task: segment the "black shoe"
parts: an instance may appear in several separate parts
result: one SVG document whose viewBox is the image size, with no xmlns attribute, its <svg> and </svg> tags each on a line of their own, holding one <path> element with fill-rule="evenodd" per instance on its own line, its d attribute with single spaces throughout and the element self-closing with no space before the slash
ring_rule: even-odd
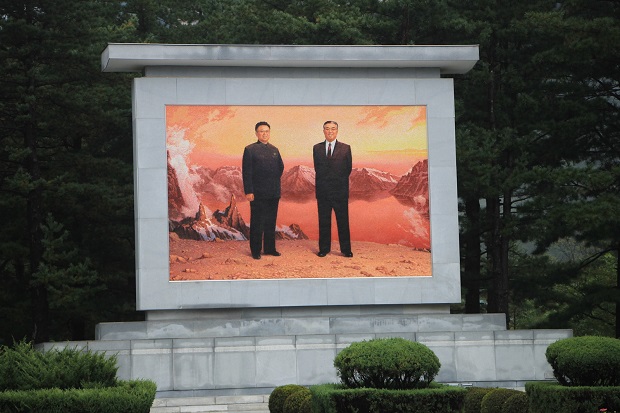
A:
<svg viewBox="0 0 620 413">
<path fill-rule="evenodd" d="M 351 258 L 353 257 L 353 253 L 351 252 L 350 252 L 343 253 L 343 256 L 346 257 Z"/>
<path fill-rule="evenodd" d="M 325 251 L 319 251 L 317 254 L 318 257 L 324 257 L 328 254 L 328 250 L 327 252 Z"/>
<path fill-rule="evenodd" d="M 256 260 L 262 259 L 261 258 L 261 254 L 259 253 L 255 254 L 252 254 L 252 258 Z"/>
<path fill-rule="evenodd" d="M 279 252 L 274 250 L 275 251 L 269 252 L 265 252 L 264 255 L 280 256 L 283 255 Z"/>
</svg>

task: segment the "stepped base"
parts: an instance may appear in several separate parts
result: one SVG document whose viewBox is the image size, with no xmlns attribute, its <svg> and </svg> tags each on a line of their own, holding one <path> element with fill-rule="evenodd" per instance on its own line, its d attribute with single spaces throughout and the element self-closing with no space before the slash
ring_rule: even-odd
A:
<svg viewBox="0 0 620 413">
<path fill-rule="evenodd" d="M 97 330 L 98 340 L 85 342 L 49 343 L 39 346 L 44 350 L 67 345 L 117 355 L 120 379 L 149 379 L 157 382 L 157 398 L 258 396 L 268 394 L 277 386 L 288 384 L 311 385 L 338 381 L 333 361 L 338 352 L 354 342 L 385 337 L 400 337 L 425 344 L 439 357 L 442 366 L 435 381 L 457 385 L 482 385 L 502 387 L 520 387 L 527 381 L 553 380 L 552 370 L 545 358 L 546 347 L 555 341 L 572 336 L 572 330 L 506 330 L 504 314 L 449 314 L 441 313 L 421 314 L 408 308 L 389 307 L 381 311 L 364 308 L 341 310 L 289 313 L 239 314 L 233 318 L 215 318 L 199 311 L 186 313 L 185 319 L 174 319 L 165 313 L 141 322 L 99 324 Z"/>
<path fill-rule="evenodd" d="M 227 396 L 203 397 L 159 398 L 155 400 L 149 413 L 178 413 L 185 412 L 200 413 L 204 412 L 251 413 L 269 413 L 268 403 L 269 395 L 257 395 L 253 396 Z"/>
</svg>

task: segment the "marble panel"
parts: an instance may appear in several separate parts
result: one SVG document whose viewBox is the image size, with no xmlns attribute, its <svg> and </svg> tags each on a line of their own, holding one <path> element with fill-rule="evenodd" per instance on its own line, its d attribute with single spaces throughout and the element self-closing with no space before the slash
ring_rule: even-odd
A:
<svg viewBox="0 0 620 413">
<path fill-rule="evenodd" d="M 525 340 L 512 339 L 508 340 L 496 340 L 495 352 L 496 364 L 496 380 L 528 380 L 532 378 L 532 372 L 536 371 L 535 367 L 534 348 L 532 340 Z"/>
<path fill-rule="evenodd" d="M 178 104 L 191 105 L 220 105 L 226 98 L 226 81 L 223 79 L 212 79 L 190 78 L 179 78 L 177 81 Z"/>
<path fill-rule="evenodd" d="M 489 313 L 485 314 L 464 314 L 460 315 L 462 319 L 463 329 L 465 331 L 471 330 L 486 331 L 497 331 L 506 330 L 506 316 L 502 313 Z"/>
<path fill-rule="evenodd" d="M 243 307 L 279 306 L 280 289 L 278 280 L 247 280 L 242 283 L 235 282 L 232 286 L 231 291 L 231 297 L 232 301 Z"/>
<path fill-rule="evenodd" d="M 177 78 L 136 78 L 133 82 L 133 116 L 137 119 L 151 118 L 156 119 L 165 119 L 165 104 L 175 104 L 177 101 Z"/>
<path fill-rule="evenodd" d="M 372 304 L 375 302 L 375 280 L 369 279 L 327 279 L 326 281 L 327 287 L 328 305 L 349 305 Z"/>
<path fill-rule="evenodd" d="M 210 319 L 206 320 L 194 320 L 195 335 L 198 337 L 235 337 L 240 335 L 241 327 L 241 320 L 231 320 L 225 318 L 221 320 L 214 320 Z"/>
<path fill-rule="evenodd" d="M 245 336 L 268 336 L 285 335 L 285 323 L 283 319 L 258 319 L 256 320 L 245 320 L 241 321 L 240 330 L 240 335 Z"/>
<path fill-rule="evenodd" d="M 172 348 L 172 340 L 167 339 L 161 340 L 135 340 L 131 342 L 131 365 L 132 379 L 137 379 L 146 378 L 154 381 L 157 385 L 159 391 L 173 389 Z"/>
<path fill-rule="evenodd" d="M 367 97 L 368 104 L 377 105 L 402 105 L 406 102 L 414 102 L 415 98 L 415 81 L 412 79 L 366 79 L 366 85 L 365 87 L 368 98 Z M 414 103 L 406 103 L 410 104 Z"/>
<path fill-rule="evenodd" d="M 214 339 L 175 339 L 173 343 L 173 381 L 175 390 L 186 390 L 209 389 L 214 387 L 214 379 L 213 375 L 214 365 Z"/>
<path fill-rule="evenodd" d="M 156 219 L 163 220 L 166 225 L 165 239 L 167 239 L 168 200 L 167 191 L 161 191 L 162 185 L 166 185 L 167 179 L 167 171 L 163 168 L 150 168 L 146 169 L 139 169 L 136 183 L 135 194 L 138 201 L 138 212 L 140 219 Z"/>
<path fill-rule="evenodd" d="M 362 332 L 373 332 L 374 322 L 373 318 L 351 317 L 339 317 L 335 318 L 330 318 L 330 334 L 342 334 Z"/>
<path fill-rule="evenodd" d="M 192 338 L 195 334 L 195 328 L 193 320 L 184 321 L 186 320 L 176 320 L 174 321 L 151 321 L 147 322 L 147 331 L 149 338 Z"/>
<path fill-rule="evenodd" d="M 458 232 L 458 226 L 454 225 L 454 219 L 444 223 L 441 219 L 448 217 L 453 217 L 456 219 L 458 215 L 458 207 L 456 169 L 453 167 L 436 167 L 432 165 L 429 168 L 429 182 L 431 186 L 429 193 L 429 200 L 432 211 L 431 224 L 443 224 L 442 227 L 450 228 L 455 227 Z M 433 219 L 433 215 L 441 217 L 440 219 Z"/>
<path fill-rule="evenodd" d="M 323 279 L 304 280 L 298 279 L 296 280 L 279 280 L 280 288 L 280 294 L 279 301 L 281 306 L 293 306 L 324 305 L 328 304 L 328 292 L 327 281 Z"/>
<path fill-rule="evenodd" d="M 284 318 L 285 333 L 288 335 L 303 335 L 326 334 L 330 334 L 330 323 L 328 317 L 302 317 L 298 318 Z"/>
<path fill-rule="evenodd" d="M 231 281 L 207 281 L 185 282 L 168 282 L 167 276 L 164 284 L 160 285 L 159 296 L 160 303 L 159 308 L 197 308 L 224 308 L 232 306 L 231 291 L 233 287 Z"/>
<path fill-rule="evenodd" d="M 152 168 L 162 168 L 162 165 L 166 165 L 166 138 L 165 125 L 162 119 L 139 118 L 134 120 L 134 129 L 136 149 L 134 153 L 134 166 L 139 169 Z"/>
<path fill-rule="evenodd" d="M 155 269 L 166 268 L 168 271 L 169 263 L 169 253 L 167 232 L 168 228 L 166 220 L 158 218 L 148 218 L 150 219 L 139 218 L 136 237 L 140 239 L 140 250 L 136 251 L 137 259 L 137 266 L 142 269 Z M 162 234 L 164 238 L 162 243 Z"/>
<path fill-rule="evenodd" d="M 125 340 L 144 339 L 148 338 L 146 322 L 116 322 L 112 323 L 100 323 L 95 326 L 95 340 Z"/>
<path fill-rule="evenodd" d="M 497 380 L 496 374 L 495 353 L 493 334 L 488 332 L 460 332 L 455 334 L 455 363 L 457 371 L 456 381 L 493 381 Z"/>
<path fill-rule="evenodd" d="M 387 304 L 407 302 L 419 302 L 421 299 L 421 290 L 419 286 L 419 279 L 403 278 L 385 279 L 378 279 L 375 283 L 375 304 Z"/>
<path fill-rule="evenodd" d="M 229 105 L 274 105 L 274 91 L 272 79 L 265 79 L 258 81 L 254 79 L 228 78 L 226 81 L 226 101 L 222 103 Z"/>
<path fill-rule="evenodd" d="M 434 167 L 449 167 L 454 169 L 453 175 L 456 170 L 456 158 L 455 129 L 454 118 L 430 118 L 427 123 L 427 129 L 429 157 Z"/>
<path fill-rule="evenodd" d="M 369 104 L 369 98 L 366 87 L 366 83 L 364 79 L 345 79 L 323 78 L 320 83 L 321 96 L 322 98 L 320 104 L 325 105 L 364 105 Z"/>
<path fill-rule="evenodd" d="M 462 319 L 460 316 L 456 316 L 449 314 L 443 315 L 440 314 L 436 315 L 418 315 L 418 327 L 420 332 L 434 332 L 457 331 L 462 330 Z"/>
<path fill-rule="evenodd" d="M 295 348 L 294 337 L 270 337 L 266 338 L 256 338 L 256 385 L 260 387 L 274 387 L 286 384 L 295 383 L 297 376 L 297 361 Z"/>
<path fill-rule="evenodd" d="M 431 245 L 432 253 L 432 260 L 433 264 L 444 264 L 459 263 L 458 238 L 452 238 L 456 234 L 458 237 L 458 218 L 454 215 L 435 215 L 431 220 L 431 233 L 432 241 Z M 437 222 L 444 220 L 440 228 L 433 228 L 433 223 L 435 223 L 435 227 L 439 226 Z M 455 225 L 449 225 L 452 221 Z"/>
<path fill-rule="evenodd" d="M 418 333 L 417 338 L 419 342 L 426 345 L 429 349 L 433 351 L 438 358 L 441 364 L 440 369 L 435 379 L 436 381 L 445 383 L 457 380 L 456 352 L 455 341 L 448 339 L 444 340 L 440 339 L 447 334 L 441 334 L 434 337 L 429 336 L 430 333 Z"/>
<path fill-rule="evenodd" d="M 322 93 L 319 79 L 280 78 L 276 78 L 273 82 L 274 92 L 274 105 L 294 105 L 307 104 L 320 103 Z"/>
<path fill-rule="evenodd" d="M 239 337 L 237 338 L 225 338 L 215 339 L 215 349 L 214 380 L 216 388 L 223 388 L 256 387 L 256 359 L 255 355 L 256 349 L 255 342 L 253 337 Z"/>
<path fill-rule="evenodd" d="M 328 349 L 320 348 L 313 348 L 297 350 L 297 384 L 306 385 L 337 382 L 338 380 L 333 362 L 336 355 L 336 349 L 333 347 Z"/>
<path fill-rule="evenodd" d="M 376 333 L 412 333 L 418 331 L 418 316 L 411 316 L 407 317 L 375 317 L 372 321 L 372 331 Z"/>
<path fill-rule="evenodd" d="M 442 79 L 416 79 L 416 95 L 415 102 L 418 104 L 426 104 L 428 108 L 427 115 L 428 118 L 455 118 L 454 103 L 453 79 L 447 78 Z"/>
</svg>

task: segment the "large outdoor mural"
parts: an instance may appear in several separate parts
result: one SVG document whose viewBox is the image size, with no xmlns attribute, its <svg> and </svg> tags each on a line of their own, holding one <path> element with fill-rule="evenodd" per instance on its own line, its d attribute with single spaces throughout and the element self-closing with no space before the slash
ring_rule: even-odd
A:
<svg viewBox="0 0 620 413">
<path fill-rule="evenodd" d="M 431 264 L 428 177 L 428 154 L 426 106 L 214 106 L 168 105 L 166 109 L 170 266 L 170 281 L 249 279 L 432 276 Z M 350 221 L 353 258 L 347 258 L 335 253 L 323 258 L 318 257 L 318 218 L 314 187 L 312 146 L 324 140 L 322 126 L 329 119 L 339 123 L 338 140 L 352 146 L 353 170 L 350 177 Z M 278 147 L 285 165 L 277 223 L 277 248 L 283 256 L 252 260 L 249 248 L 250 207 L 243 190 L 241 161 L 244 147 L 256 141 L 254 126 L 259 120 L 271 124 L 270 143 Z M 332 238 L 334 251 L 339 250 L 335 221 Z"/>
</svg>

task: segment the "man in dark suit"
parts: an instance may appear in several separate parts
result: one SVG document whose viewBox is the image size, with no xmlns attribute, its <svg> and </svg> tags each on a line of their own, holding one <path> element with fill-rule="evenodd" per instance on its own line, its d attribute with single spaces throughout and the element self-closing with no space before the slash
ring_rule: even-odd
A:
<svg viewBox="0 0 620 413">
<path fill-rule="evenodd" d="M 336 217 L 340 250 L 345 257 L 353 257 L 351 247 L 348 210 L 349 188 L 349 177 L 352 170 L 352 156 L 350 146 L 337 140 L 338 130 L 338 124 L 334 121 L 326 121 L 323 126 L 325 141 L 313 146 L 314 167 L 316 175 L 315 181 L 319 223 L 319 257 L 324 257 L 331 251 L 331 227 L 332 209 Z"/>
<path fill-rule="evenodd" d="M 242 173 L 245 197 L 250 203 L 250 248 L 253 259 L 261 259 L 261 245 L 264 255 L 281 256 L 275 246 L 275 232 L 277 213 L 281 191 L 281 177 L 284 169 L 284 165 L 278 149 L 268 142 L 270 137 L 270 125 L 265 121 L 256 123 L 255 131 L 258 141 L 245 147 L 242 162 Z"/>
</svg>

